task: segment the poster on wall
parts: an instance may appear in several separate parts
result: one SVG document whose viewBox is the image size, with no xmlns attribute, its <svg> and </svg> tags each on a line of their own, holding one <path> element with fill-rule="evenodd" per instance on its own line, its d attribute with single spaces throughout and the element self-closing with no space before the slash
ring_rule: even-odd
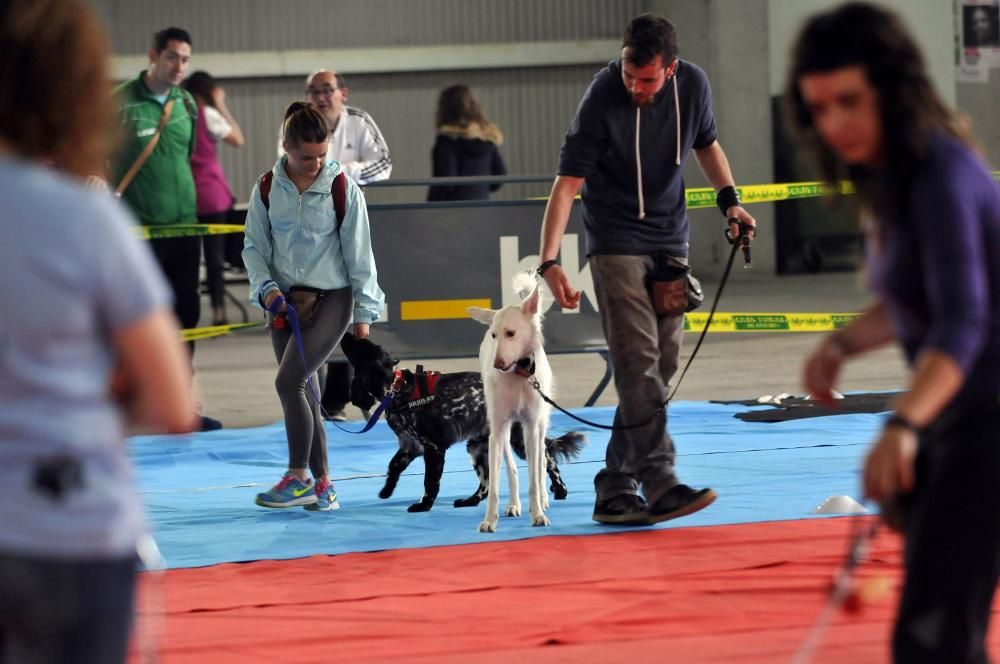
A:
<svg viewBox="0 0 1000 664">
<path fill-rule="evenodd" d="M 956 54 L 957 80 L 963 82 L 989 82 L 989 68 L 1000 66 L 1000 0 L 956 0 L 954 4 L 956 12 L 955 20 L 956 32 Z"/>
</svg>

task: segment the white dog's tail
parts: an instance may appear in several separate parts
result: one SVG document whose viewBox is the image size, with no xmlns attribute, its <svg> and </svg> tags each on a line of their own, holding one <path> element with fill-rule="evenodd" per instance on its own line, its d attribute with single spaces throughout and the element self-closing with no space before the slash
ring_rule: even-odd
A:
<svg viewBox="0 0 1000 664">
<path fill-rule="evenodd" d="M 518 294 L 519 298 L 523 300 L 529 296 L 538 285 L 539 281 L 533 271 L 524 271 L 516 274 L 513 280 L 514 291 Z"/>
</svg>

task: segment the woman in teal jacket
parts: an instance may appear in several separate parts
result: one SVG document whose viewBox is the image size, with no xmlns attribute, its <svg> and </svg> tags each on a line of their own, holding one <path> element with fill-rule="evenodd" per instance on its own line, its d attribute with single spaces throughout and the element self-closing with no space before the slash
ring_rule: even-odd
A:
<svg viewBox="0 0 1000 664">
<path fill-rule="evenodd" d="M 243 256 L 249 277 L 251 301 L 266 310 L 272 344 L 279 366 L 275 384 L 284 414 L 289 453 L 288 471 L 273 488 L 256 496 L 258 506 L 281 508 L 302 505 L 307 509 L 324 511 L 340 507 L 328 473 L 326 436 L 320 407 L 307 383 L 328 358 L 353 320 L 355 337 L 365 338 L 384 305 L 384 296 L 378 285 L 365 201 L 359 187 L 346 176 L 341 205 L 335 204 L 335 181 L 342 169 L 338 163 L 327 159 L 329 131 L 324 118 L 310 103 L 296 102 L 288 106 L 282 131 L 285 153 L 252 189 L 246 225 Z M 288 302 L 295 308 L 300 324 L 304 363 L 286 316 Z M 343 208 L 342 218 L 338 218 L 338 206 Z"/>
</svg>

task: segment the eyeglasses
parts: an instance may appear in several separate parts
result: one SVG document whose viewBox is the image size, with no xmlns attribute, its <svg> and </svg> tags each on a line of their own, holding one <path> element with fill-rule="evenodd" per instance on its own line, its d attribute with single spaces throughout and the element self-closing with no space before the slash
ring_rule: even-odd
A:
<svg viewBox="0 0 1000 664">
<path fill-rule="evenodd" d="M 305 93 L 307 97 L 332 96 L 333 94 L 338 88 L 335 88 L 328 85 L 319 88 L 307 88 Z"/>
</svg>

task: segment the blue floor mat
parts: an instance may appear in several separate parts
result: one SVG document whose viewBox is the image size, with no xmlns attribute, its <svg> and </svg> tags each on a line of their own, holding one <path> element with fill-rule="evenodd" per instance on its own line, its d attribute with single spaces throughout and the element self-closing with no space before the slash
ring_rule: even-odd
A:
<svg viewBox="0 0 1000 664">
<path fill-rule="evenodd" d="M 395 437 L 383 420 L 363 436 L 344 433 L 328 423 L 330 465 L 343 508 L 323 514 L 298 509 L 275 510 L 256 507 L 253 497 L 277 481 L 287 466 L 287 449 L 283 425 L 218 431 L 184 436 L 147 436 L 130 439 L 129 451 L 137 467 L 139 485 L 162 552 L 170 568 L 199 567 L 218 563 L 518 539 L 539 536 L 618 532 L 624 528 L 603 526 L 592 521 L 594 475 L 602 467 L 609 432 L 581 425 L 563 414 L 554 413 L 549 435 L 574 430 L 587 432 L 589 443 L 575 462 L 559 464 L 570 493 L 566 501 L 551 501 L 548 528 L 532 528 L 527 513 L 527 470 L 520 464 L 522 518 L 501 518 L 496 534 L 478 533 L 486 502 L 475 508 L 453 508 L 452 501 L 472 494 L 478 484 L 463 444 L 454 444 L 448 453 L 440 494 L 431 512 L 410 514 L 405 509 L 422 496 L 423 464 L 420 458 L 409 467 L 390 500 L 378 499 L 388 461 L 398 448 Z M 720 495 L 715 504 L 700 513 L 656 527 L 701 526 L 806 518 L 827 496 L 859 494 L 859 464 L 884 416 L 860 414 L 766 423 L 747 423 L 732 417 L 746 406 L 677 401 L 670 406 L 669 427 L 678 449 L 677 469 L 681 480 L 694 486 L 712 486 Z M 580 417 L 610 424 L 614 408 L 592 408 L 573 411 Z M 506 476 L 501 479 L 501 513 L 507 497 Z M 361 422 L 351 422 L 346 428 L 360 430 Z"/>
</svg>

